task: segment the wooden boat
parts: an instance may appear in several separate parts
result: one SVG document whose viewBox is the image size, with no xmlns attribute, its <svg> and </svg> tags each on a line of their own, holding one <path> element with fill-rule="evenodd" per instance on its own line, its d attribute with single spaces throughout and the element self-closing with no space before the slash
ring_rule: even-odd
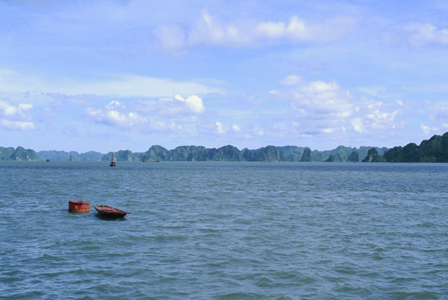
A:
<svg viewBox="0 0 448 300">
<path fill-rule="evenodd" d="M 98 206 L 94 206 L 100 216 L 106 218 L 120 218 L 124 217 L 128 214 L 132 214 L 130 212 L 126 212 L 116 208 L 110 206 L 104 205 L 100 205 Z"/>
</svg>

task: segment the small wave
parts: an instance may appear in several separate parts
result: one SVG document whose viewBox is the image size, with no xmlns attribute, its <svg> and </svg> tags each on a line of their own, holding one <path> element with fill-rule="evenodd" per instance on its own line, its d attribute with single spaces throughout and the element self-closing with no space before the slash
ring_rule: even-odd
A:
<svg viewBox="0 0 448 300">
<path fill-rule="evenodd" d="M 234 300 L 257 299 L 266 299 L 266 295 L 264 295 L 256 293 L 236 292 L 231 292 L 233 293 L 229 293 L 222 295 L 216 295 L 216 299 L 230 300 Z"/>
<path fill-rule="evenodd" d="M 179 241 L 186 240 L 187 238 L 186 236 L 180 235 L 160 235 L 155 237 L 155 241 L 159 242 L 174 241 Z"/>
<path fill-rule="evenodd" d="M 431 227 L 435 226 L 435 224 L 431 222 L 426 222 L 418 224 L 417 225 L 417 226 L 422 227 Z"/>
</svg>

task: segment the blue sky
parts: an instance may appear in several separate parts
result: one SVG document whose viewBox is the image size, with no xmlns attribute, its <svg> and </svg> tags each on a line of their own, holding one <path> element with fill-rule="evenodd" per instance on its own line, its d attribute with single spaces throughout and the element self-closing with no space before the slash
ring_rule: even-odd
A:
<svg viewBox="0 0 448 300">
<path fill-rule="evenodd" d="M 114 151 L 127 149 L 137 152 L 144 152 L 152 145 L 161 145 L 169 149 L 184 145 L 200 145 L 212 148 L 232 144 L 240 149 L 290 145 L 305 146 L 320 150 L 333 149 L 340 145 L 392 147 L 422 140 L 448 131 L 448 2 L 439 0 L 412 1 L 216 1 L 163 1 L 123 0 L 109 1 L 1 0 L 0 8 L 0 146 L 31 148 L 37 150 Z"/>
</svg>

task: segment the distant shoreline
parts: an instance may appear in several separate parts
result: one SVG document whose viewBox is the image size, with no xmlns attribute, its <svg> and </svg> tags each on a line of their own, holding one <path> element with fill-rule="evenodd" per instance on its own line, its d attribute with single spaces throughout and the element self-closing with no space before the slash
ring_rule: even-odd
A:
<svg viewBox="0 0 448 300">
<path fill-rule="evenodd" d="M 31 149 L 25 149 L 19 146 L 15 150 L 12 146 L 8 148 L 0 147 L 0 160 L 7 161 L 111 161 L 113 155 L 116 161 L 227 161 L 292 162 L 448 162 L 448 132 L 441 136 L 435 135 L 428 140 L 424 140 L 420 144 L 410 143 L 403 147 L 383 148 L 367 146 L 356 148 L 340 146 L 332 150 L 319 151 L 312 150 L 308 147 L 288 146 L 268 146 L 252 150 L 245 148 L 241 150 L 231 145 L 224 146 L 219 148 L 207 148 L 203 146 L 180 146 L 170 150 L 158 145 L 153 145 L 145 152 L 133 152 L 129 150 L 122 150 L 115 152 L 103 153 L 92 151 L 84 153 L 49 150 L 36 152 Z"/>
</svg>

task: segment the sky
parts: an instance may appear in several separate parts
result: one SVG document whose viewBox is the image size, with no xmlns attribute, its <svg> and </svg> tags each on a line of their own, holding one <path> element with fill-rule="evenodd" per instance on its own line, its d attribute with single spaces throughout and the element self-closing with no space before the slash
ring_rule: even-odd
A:
<svg viewBox="0 0 448 300">
<path fill-rule="evenodd" d="M 70 0 L 0 0 L 0 147 L 28 147 L 35 150 L 94 151 L 103 152 L 126 150 L 142 153 L 154 144 L 170 149 L 188 144 L 211 148 L 232 145 L 240 149 L 292 145 L 319 150 L 329 150 L 341 145 L 353 147 L 368 146 L 386 147 L 403 146 L 411 142 L 419 144 L 422 140 L 448 132 L 448 2 L 444 0 L 406 1 L 362 0 L 226 1 Z"/>
</svg>

